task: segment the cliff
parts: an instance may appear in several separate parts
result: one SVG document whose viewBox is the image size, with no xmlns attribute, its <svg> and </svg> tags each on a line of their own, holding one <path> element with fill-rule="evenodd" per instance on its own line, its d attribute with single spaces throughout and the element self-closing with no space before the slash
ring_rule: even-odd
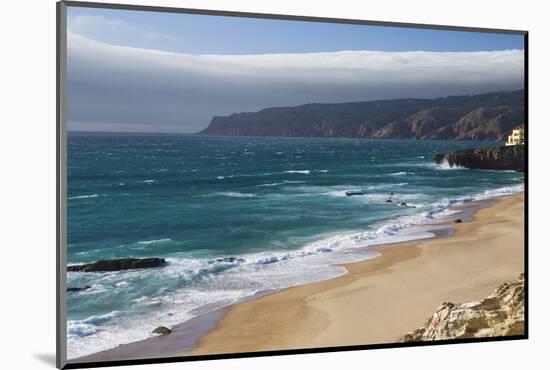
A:
<svg viewBox="0 0 550 370">
<path fill-rule="evenodd" d="M 504 140 L 512 129 L 522 124 L 524 119 L 524 90 L 509 92 L 502 92 L 468 96 L 455 96 L 433 99 L 402 99 L 330 104 L 309 104 L 293 107 L 268 108 L 257 112 L 234 113 L 228 116 L 218 116 L 213 118 L 207 128 L 199 133 L 207 135 L 308 137 L 336 137 L 398 139 L 453 139 Z"/>
<path fill-rule="evenodd" d="M 468 149 L 452 152 L 448 154 L 437 154 L 432 157 L 436 163 L 440 164 L 446 161 L 450 167 L 463 167 L 473 169 L 508 170 L 525 172 L 525 145 L 515 145 L 513 146 L 506 146 L 486 148 Z"/>
<path fill-rule="evenodd" d="M 411 342 L 466 338 L 492 337 L 499 336 L 524 335 L 524 329 L 525 298 L 524 277 L 522 273 L 516 281 L 502 284 L 488 297 L 482 300 L 459 304 L 449 303 L 443 303 L 438 307 L 433 315 L 429 318 L 424 326 L 408 334 L 403 338 L 403 342 Z"/>
</svg>

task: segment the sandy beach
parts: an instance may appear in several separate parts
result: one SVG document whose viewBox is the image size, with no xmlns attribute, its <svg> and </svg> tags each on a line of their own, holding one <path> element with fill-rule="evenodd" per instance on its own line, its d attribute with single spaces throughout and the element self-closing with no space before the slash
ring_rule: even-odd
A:
<svg viewBox="0 0 550 370">
<path fill-rule="evenodd" d="M 524 193 L 498 198 L 492 206 L 478 210 L 472 221 L 452 225 L 455 231 L 452 236 L 375 248 L 382 255 L 375 259 L 345 265 L 348 274 L 331 280 L 293 287 L 261 298 L 232 306 L 214 329 L 200 338 L 197 346 L 183 355 L 196 355 L 369 344 L 390 343 L 398 341 L 407 333 L 423 325 L 439 304 L 446 301 L 462 302 L 484 298 L 503 282 L 516 279 L 524 269 Z"/>
</svg>

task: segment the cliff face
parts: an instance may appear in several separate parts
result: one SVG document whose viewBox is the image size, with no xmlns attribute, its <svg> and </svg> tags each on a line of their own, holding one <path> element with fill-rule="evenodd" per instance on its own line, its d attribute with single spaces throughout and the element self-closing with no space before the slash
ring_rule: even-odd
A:
<svg viewBox="0 0 550 370">
<path fill-rule="evenodd" d="M 259 136 L 304 137 L 337 137 L 399 139 L 480 139 L 502 140 L 510 131 L 523 123 L 524 111 L 524 91 L 520 90 L 512 92 L 505 92 L 467 96 L 458 96 L 434 99 L 405 99 L 333 104 L 309 104 L 293 107 L 268 108 L 254 113 L 236 113 L 222 117 L 214 117 L 207 128 L 199 133 L 211 135 Z"/>
<path fill-rule="evenodd" d="M 525 171 L 525 149 L 524 145 L 515 145 L 513 146 L 507 146 L 488 148 L 467 149 L 453 152 L 445 155 L 441 154 L 437 154 L 433 156 L 433 160 L 439 164 L 445 161 L 452 167 L 463 167 L 473 169 L 512 170 L 523 172 Z"/>
<path fill-rule="evenodd" d="M 444 303 L 439 306 L 433 316 L 429 318 L 424 326 L 408 334 L 403 338 L 403 342 L 431 341 L 436 340 L 520 335 L 524 334 L 524 306 L 525 300 L 524 277 L 522 273 L 516 281 L 509 283 L 505 283 L 499 287 L 488 297 L 482 300 L 459 304 L 449 303 Z"/>
</svg>

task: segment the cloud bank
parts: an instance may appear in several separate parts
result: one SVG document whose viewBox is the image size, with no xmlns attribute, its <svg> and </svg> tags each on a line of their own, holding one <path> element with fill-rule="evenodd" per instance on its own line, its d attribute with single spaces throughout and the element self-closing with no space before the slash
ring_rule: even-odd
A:
<svg viewBox="0 0 550 370">
<path fill-rule="evenodd" d="M 68 105 L 70 130 L 154 132 L 196 132 L 206 127 L 213 116 L 245 111 L 256 111 L 267 107 L 296 105 L 314 102 L 327 103 L 410 97 L 434 97 L 518 89 L 523 87 L 523 50 L 479 52 L 398 52 L 350 51 L 292 54 L 232 55 L 194 55 L 110 45 L 68 31 Z"/>
</svg>

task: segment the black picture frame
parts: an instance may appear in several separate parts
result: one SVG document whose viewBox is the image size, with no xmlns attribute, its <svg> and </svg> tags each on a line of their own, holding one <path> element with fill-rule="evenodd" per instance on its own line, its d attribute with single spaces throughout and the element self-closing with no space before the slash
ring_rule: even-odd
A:
<svg viewBox="0 0 550 370">
<path fill-rule="evenodd" d="M 529 323 L 528 294 L 529 290 L 528 235 L 529 193 L 528 188 L 529 170 L 528 166 L 529 140 L 529 107 L 528 70 L 529 62 L 528 31 L 522 30 L 464 27 L 445 25 L 409 23 L 305 16 L 197 9 L 94 2 L 68 1 L 59 1 L 56 5 L 57 49 L 56 78 L 56 176 L 57 180 L 56 189 L 56 277 L 57 285 L 56 304 L 56 366 L 60 369 L 71 369 L 182 362 L 254 357 L 258 357 L 316 353 L 429 346 L 456 344 L 524 340 L 529 338 Z M 66 200 L 67 114 L 67 77 L 66 10 L 68 6 L 77 7 L 162 12 L 250 18 L 290 20 L 298 21 L 412 28 L 521 35 L 524 39 L 524 87 L 525 165 L 524 182 L 525 186 L 524 239 L 525 313 L 525 331 L 524 335 L 497 337 L 439 340 L 427 342 L 371 344 L 361 345 L 250 352 L 179 357 L 173 357 L 79 363 L 66 363 L 66 346 L 67 314 L 66 301 L 67 233 Z"/>
</svg>

